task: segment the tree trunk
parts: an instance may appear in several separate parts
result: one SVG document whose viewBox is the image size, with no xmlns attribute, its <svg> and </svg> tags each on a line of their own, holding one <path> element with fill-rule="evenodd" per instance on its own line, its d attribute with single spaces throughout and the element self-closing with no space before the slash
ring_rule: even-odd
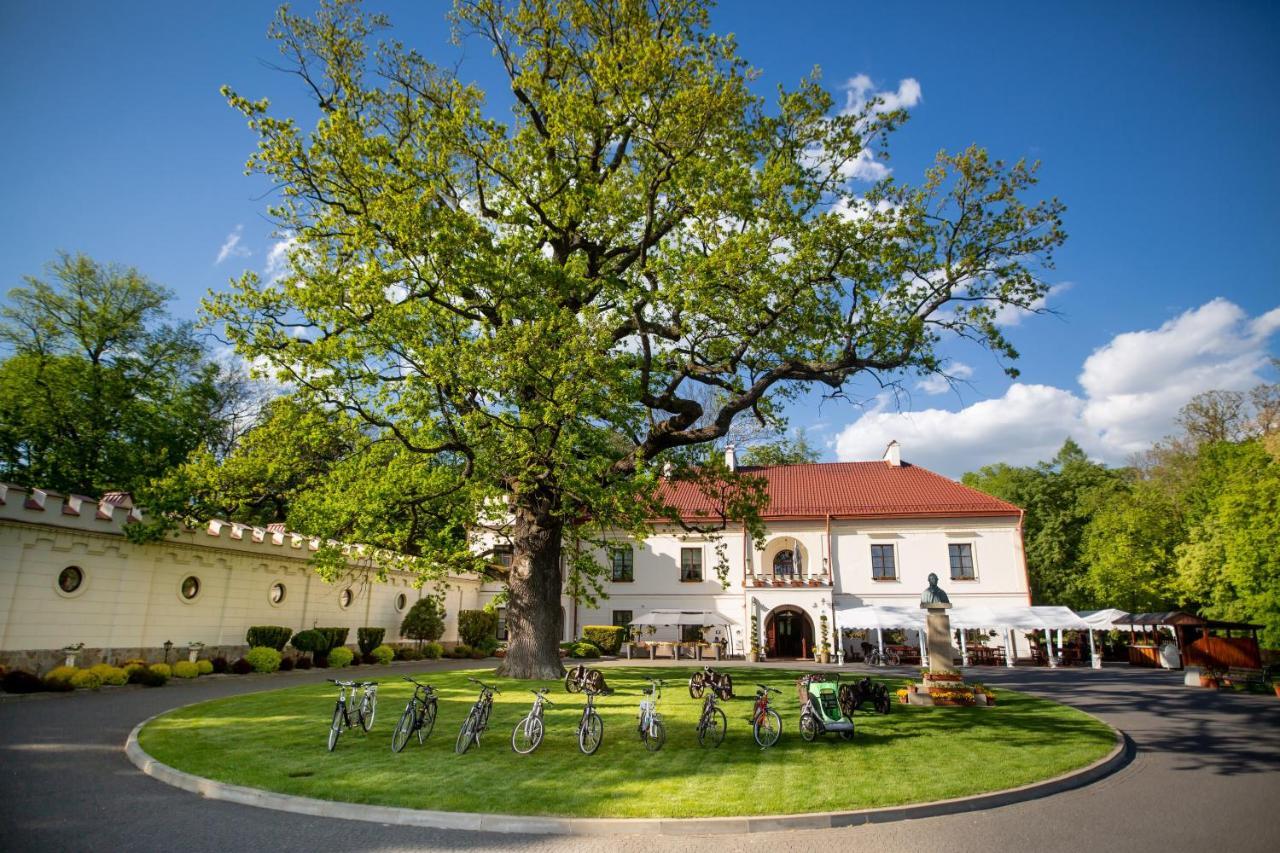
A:
<svg viewBox="0 0 1280 853">
<path fill-rule="evenodd" d="M 564 676 L 565 670 L 559 655 L 559 643 L 562 636 L 564 615 L 561 606 L 562 577 L 561 560 L 563 522 L 551 511 L 555 498 L 545 495 L 517 497 L 512 535 L 513 557 L 508 583 L 507 624 L 509 637 L 506 656 L 496 673 L 510 678 L 531 679 L 558 679 Z"/>
</svg>

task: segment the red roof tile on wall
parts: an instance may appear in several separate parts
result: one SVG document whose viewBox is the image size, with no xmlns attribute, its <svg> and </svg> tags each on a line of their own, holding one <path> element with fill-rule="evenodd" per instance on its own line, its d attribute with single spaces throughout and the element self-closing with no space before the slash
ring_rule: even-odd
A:
<svg viewBox="0 0 1280 853">
<path fill-rule="evenodd" d="M 738 468 L 741 474 L 763 477 L 766 481 L 769 504 L 764 513 L 765 518 L 823 517 L 829 514 L 838 517 L 934 516 L 960 515 L 979 516 L 1007 516 L 1021 513 L 1018 507 L 925 469 L 904 463 L 899 468 L 882 461 L 875 461 Z M 711 517 L 716 514 L 715 506 L 695 485 L 685 482 L 667 483 L 665 500 L 687 518 Z"/>
</svg>

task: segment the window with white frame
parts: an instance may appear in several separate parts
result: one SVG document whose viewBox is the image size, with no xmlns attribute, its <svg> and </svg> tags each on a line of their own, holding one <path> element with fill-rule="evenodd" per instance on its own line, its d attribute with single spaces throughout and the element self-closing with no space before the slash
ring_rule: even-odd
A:
<svg viewBox="0 0 1280 853">
<path fill-rule="evenodd" d="M 891 580 L 897 578 L 895 548 L 894 544 L 871 544 L 872 577 L 876 580 Z"/>
<path fill-rule="evenodd" d="M 703 555 L 701 547 L 681 548 L 680 581 L 685 582 L 703 581 Z"/>
<path fill-rule="evenodd" d="M 969 543 L 950 543 L 948 547 L 952 580 L 972 580 L 976 579 L 973 554 L 973 546 Z"/>
</svg>

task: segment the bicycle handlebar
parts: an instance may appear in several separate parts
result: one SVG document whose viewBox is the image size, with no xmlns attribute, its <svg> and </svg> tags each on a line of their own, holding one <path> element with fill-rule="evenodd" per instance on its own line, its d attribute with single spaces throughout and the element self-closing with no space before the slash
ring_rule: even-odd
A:
<svg viewBox="0 0 1280 853">
<path fill-rule="evenodd" d="M 502 692 L 498 687 L 485 684 L 485 683 L 475 678 L 469 677 L 466 679 L 481 686 L 483 689 L 498 693 Z"/>
<path fill-rule="evenodd" d="M 359 682 L 353 681 L 345 681 L 331 678 L 326 680 L 339 686 L 346 687 L 352 687 L 359 686 L 363 687 L 376 686 L 378 682 L 368 681 Z"/>
<path fill-rule="evenodd" d="M 426 690 L 434 693 L 434 687 L 431 685 L 422 683 L 411 677 L 407 676 L 402 676 L 402 679 Z"/>
<path fill-rule="evenodd" d="M 543 703 L 554 706 L 555 703 L 548 699 L 545 694 L 548 692 L 549 688 L 539 688 L 541 689 L 529 691 L 540 698 Z"/>
<path fill-rule="evenodd" d="M 763 689 L 763 690 L 775 693 L 781 693 L 781 691 L 775 688 L 765 685 L 757 683 L 756 686 Z"/>
</svg>

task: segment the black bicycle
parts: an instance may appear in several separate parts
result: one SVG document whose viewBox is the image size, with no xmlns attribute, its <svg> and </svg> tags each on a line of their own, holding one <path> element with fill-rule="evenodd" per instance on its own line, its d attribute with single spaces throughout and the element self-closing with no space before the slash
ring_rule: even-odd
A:
<svg viewBox="0 0 1280 853">
<path fill-rule="evenodd" d="M 725 713 L 717 704 L 716 691 L 708 691 L 705 696 L 700 718 L 697 727 L 698 744 L 704 747 L 708 746 L 717 747 L 723 742 L 727 725 L 727 719 Z"/>
<path fill-rule="evenodd" d="M 856 682 L 839 684 L 838 700 L 844 714 L 852 719 L 856 710 L 866 703 L 870 703 L 877 713 L 888 714 L 892 705 L 888 689 L 883 683 L 875 682 L 868 677 Z"/>
<path fill-rule="evenodd" d="M 577 733 L 580 750 L 585 754 L 591 755 L 599 748 L 603 739 L 603 721 L 595 709 L 594 703 L 598 692 L 593 690 L 586 690 L 587 699 L 577 729 Z"/>
<path fill-rule="evenodd" d="M 376 710 L 377 682 L 358 682 L 327 679 L 339 687 L 339 696 L 335 705 L 328 736 L 328 751 L 333 751 L 343 730 L 358 725 L 367 733 L 372 727 Z M 356 703 L 355 698 L 358 687 L 361 693 L 360 701 Z M 350 689 L 350 701 L 347 697 Z"/>
<path fill-rule="evenodd" d="M 727 701 L 733 697 L 733 686 L 732 677 L 729 673 L 716 671 L 709 666 L 704 666 L 703 670 L 692 674 L 689 681 L 689 691 L 691 698 L 697 699 L 702 697 L 705 690 L 709 688 L 718 695 L 721 700 Z"/>
<path fill-rule="evenodd" d="M 495 686 L 487 685 L 477 679 L 469 677 L 467 680 L 479 685 L 481 689 L 480 695 L 472 707 L 459 732 L 455 745 L 455 752 L 462 755 L 473 745 L 478 744 L 480 735 L 487 727 L 495 693 L 501 693 L 500 689 Z"/>
<path fill-rule="evenodd" d="M 419 682 L 409 676 L 401 676 L 404 680 L 414 685 L 414 692 L 397 724 L 392 736 L 392 750 L 397 753 L 401 752 L 415 733 L 421 745 L 431 733 L 436 719 L 438 702 L 437 694 L 432 686 Z"/>
</svg>

